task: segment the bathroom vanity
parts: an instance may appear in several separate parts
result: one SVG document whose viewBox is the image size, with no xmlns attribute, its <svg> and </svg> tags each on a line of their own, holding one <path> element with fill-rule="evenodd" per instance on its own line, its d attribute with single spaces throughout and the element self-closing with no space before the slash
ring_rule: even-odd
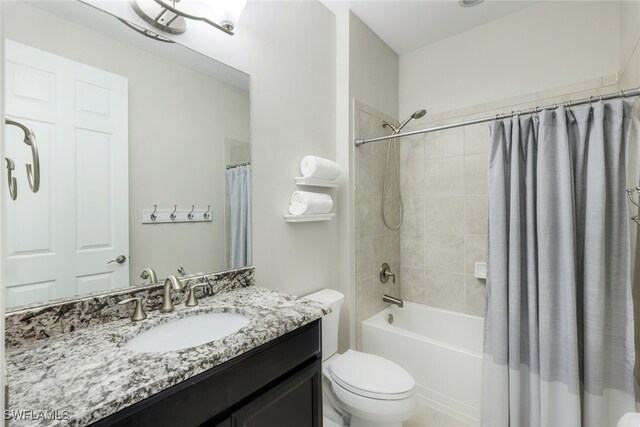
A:
<svg viewBox="0 0 640 427">
<path fill-rule="evenodd" d="M 255 286 L 253 282 L 253 268 L 248 268 L 206 277 L 210 283 L 198 289 L 199 305 L 190 308 L 184 305 L 186 290 L 196 282 L 186 281 L 182 291 L 174 295 L 175 311 L 164 314 L 158 311 L 157 287 L 51 305 L 13 313 L 7 317 L 7 366 L 9 381 L 9 410 L 64 410 L 68 418 L 54 421 L 11 421 L 12 426 L 60 425 L 69 426 L 245 426 L 322 426 L 321 359 L 321 317 L 332 310 L 323 304 Z M 153 352 L 132 351 L 128 346 L 132 339 L 158 325 L 211 313 L 236 313 L 247 317 L 248 323 L 237 331 L 211 342 L 184 349 Z M 145 294 L 148 318 L 134 323 L 128 317 L 132 309 L 117 305 L 118 300 L 135 295 Z"/>
<path fill-rule="evenodd" d="M 163 391 L 93 424 L 92 426 L 195 426 L 201 425 L 226 427 L 239 426 L 263 426 L 320 427 L 322 423 L 322 407 L 320 321 L 316 320 L 309 324 Z"/>
</svg>

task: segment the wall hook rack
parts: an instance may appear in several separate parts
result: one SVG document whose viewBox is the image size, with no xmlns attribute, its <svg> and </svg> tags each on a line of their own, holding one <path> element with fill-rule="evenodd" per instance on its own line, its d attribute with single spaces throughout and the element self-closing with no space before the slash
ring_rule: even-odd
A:
<svg viewBox="0 0 640 427">
<path fill-rule="evenodd" d="M 207 209 L 197 209 L 195 204 L 192 204 L 191 208 L 182 210 L 175 204 L 173 209 L 159 209 L 157 204 L 154 204 L 154 209 L 142 209 L 142 223 L 147 224 L 185 223 L 208 222 L 212 222 L 211 205 L 208 205 Z"/>
</svg>

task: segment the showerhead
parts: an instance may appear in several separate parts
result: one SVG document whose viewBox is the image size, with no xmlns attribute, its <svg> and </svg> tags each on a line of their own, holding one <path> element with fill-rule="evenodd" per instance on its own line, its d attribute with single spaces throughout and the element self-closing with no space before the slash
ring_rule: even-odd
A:
<svg viewBox="0 0 640 427">
<path fill-rule="evenodd" d="M 425 116 L 426 115 L 426 111 L 424 108 L 413 113 L 411 117 L 413 119 L 419 119 Z"/>
<path fill-rule="evenodd" d="M 416 111 L 410 116 L 406 119 L 396 128 L 394 128 L 395 133 L 397 133 L 412 120 L 420 119 L 420 118 L 424 117 L 426 113 L 426 109 L 422 109 Z"/>
</svg>

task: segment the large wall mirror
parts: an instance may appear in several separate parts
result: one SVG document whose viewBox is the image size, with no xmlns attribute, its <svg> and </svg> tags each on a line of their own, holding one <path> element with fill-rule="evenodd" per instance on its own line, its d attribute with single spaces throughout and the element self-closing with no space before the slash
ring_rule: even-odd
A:
<svg viewBox="0 0 640 427">
<path fill-rule="evenodd" d="M 154 270 L 157 282 L 167 276 L 206 273 L 246 266 L 251 263 L 251 158 L 249 120 L 249 76 L 171 41 L 156 41 L 136 31 L 138 27 L 78 1 L 2 2 L 5 50 L 5 75 L 3 92 L 6 116 L 33 131 L 39 158 L 39 190 L 33 193 L 24 165 L 35 164 L 33 147 L 25 143 L 25 130 L 12 124 L 5 127 L 5 172 L 16 178 L 14 201 L 8 187 L 2 190 L 3 282 L 7 309 L 151 283 Z"/>
</svg>

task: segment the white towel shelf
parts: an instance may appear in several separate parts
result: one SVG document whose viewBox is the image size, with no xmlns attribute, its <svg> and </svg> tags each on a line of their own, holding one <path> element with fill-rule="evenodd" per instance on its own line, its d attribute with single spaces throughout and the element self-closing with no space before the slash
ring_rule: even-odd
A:
<svg viewBox="0 0 640 427">
<path fill-rule="evenodd" d="M 297 185 L 308 186 L 322 187 L 326 187 L 335 188 L 339 186 L 339 182 L 331 180 L 326 180 L 309 177 L 293 177 Z"/>
<path fill-rule="evenodd" d="M 332 219 L 335 215 L 334 213 L 330 213 L 326 214 L 322 214 L 302 215 L 290 215 L 288 214 L 284 216 L 286 222 L 297 223 L 301 222 L 324 221 L 328 221 Z"/>
</svg>

